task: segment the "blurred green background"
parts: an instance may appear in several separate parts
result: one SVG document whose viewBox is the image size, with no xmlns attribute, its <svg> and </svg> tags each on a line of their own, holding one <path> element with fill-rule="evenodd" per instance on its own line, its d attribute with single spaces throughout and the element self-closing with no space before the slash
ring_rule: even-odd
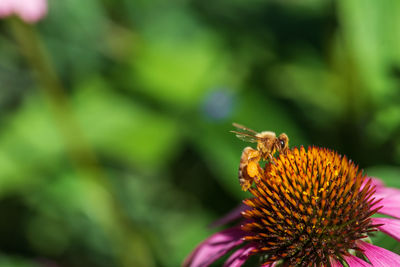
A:
<svg viewBox="0 0 400 267">
<path fill-rule="evenodd" d="M 235 207 L 248 195 L 239 190 L 237 171 L 241 150 L 247 145 L 230 133 L 232 121 L 244 124 L 258 131 L 269 130 L 288 133 L 292 146 L 313 145 L 328 147 L 348 156 L 370 174 L 380 177 L 389 186 L 400 187 L 400 4 L 397 0 L 379 1 L 372 0 L 304 1 L 219 0 L 215 1 L 191 0 L 118 0 L 64 0 L 49 0 L 49 15 L 35 26 L 26 25 L 15 19 L 0 20 L 0 266 L 178 266 L 194 246 L 216 230 L 206 226 Z M 400 253 L 399 243 L 379 234 L 374 240 L 380 245 Z"/>
</svg>

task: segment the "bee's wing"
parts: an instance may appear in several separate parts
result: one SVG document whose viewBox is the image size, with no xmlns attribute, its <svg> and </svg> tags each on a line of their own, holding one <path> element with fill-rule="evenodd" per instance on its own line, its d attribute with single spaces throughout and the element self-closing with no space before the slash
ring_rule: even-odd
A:
<svg viewBox="0 0 400 267">
<path fill-rule="evenodd" d="M 229 131 L 236 134 L 236 137 L 244 141 L 248 142 L 252 142 L 254 143 L 258 141 L 259 139 L 259 138 L 253 135 L 251 135 L 249 134 L 236 131 Z"/>
<path fill-rule="evenodd" d="M 246 133 L 251 134 L 249 135 L 254 135 L 258 134 L 257 132 L 240 124 L 236 123 L 232 123 L 233 126 L 239 130 L 244 131 Z"/>
</svg>

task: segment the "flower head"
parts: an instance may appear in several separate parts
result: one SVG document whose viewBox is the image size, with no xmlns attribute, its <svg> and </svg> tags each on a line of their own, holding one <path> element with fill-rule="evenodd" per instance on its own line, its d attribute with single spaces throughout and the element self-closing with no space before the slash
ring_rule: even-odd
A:
<svg viewBox="0 0 400 267">
<path fill-rule="evenodd" d="M 28 23 L 32 23 L 36 22 L 45 16 L 47 12 L 47 0 L 0 0 L 0 18 L 15 15 L 19 16 L 21 19 Z"/>
<path fill-rule="evenodd" d="M 258 255 L 263 266 L 273 266 L 279 263 L 285 266 L 341 266 L 345 262 L 351 266 L 366 266 L 375 265 L 379 262 L 385 266 L 400 266 L 400 256 L 384 249 L 366 242 L 369 233 L 378 230 L 390 235 L 400 241 L 400 220 L 388 218 L 370 218 L 376 212 L 400 217 L 399 209 L 390 211 L 384 206 L 389 205 L 400 207 L 399 190 L 385 188 L 377 179 L 369 179 L 359 170 L 357 165 L 345 157 L 326 149 L 311 147 L 307 151 L 303 147 L 290 150 L 286 154 L 282 154 L 271 163 L 267 163 L 260 177 L 257 177 L 255 186 L 249 190 L 254 197 L 243 201 L 247 209 L 241 212 L 243 219 L 241 227 L 237 226 L 216 234 L 200 244 L 186 261 L 184 266 L 207 266 L 235 247 L 244 244 L 229 257 L 225 264 L 227 266 L 241 266 L 251 255 Z"/>
</svg>

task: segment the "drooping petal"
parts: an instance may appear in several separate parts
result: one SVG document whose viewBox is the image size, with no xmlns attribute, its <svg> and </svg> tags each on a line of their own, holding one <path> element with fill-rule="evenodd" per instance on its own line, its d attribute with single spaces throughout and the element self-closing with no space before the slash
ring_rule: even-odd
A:
<svg viewBox="0 0 400 267">
<path fill-rule="evenodd" d="M 224 266 L 225 267 L 239 267 L 247 260 L 250 255 L 250 252 L 255 248 L 254 244 L 248 244 L 237 250 L 225 261 Z"/>
<path fill-rule="evenodd" d="M 373 266 L 380 267 L 387 267 L 400 266 L 400 255 L 394 253 L 383 248 L 367 243 L 363 241 L 358 241 L 357 243 L 358 247 L 362 249 L 364 254 L 369 260 Z"/>
<path fill-rule="evenodd" d="M 351 255 L 349 256 L 345 256 L 343 257 L 346 262 L 347 262 L 350 267 L 371 267 L 371 265 L 365 261 L 355 256 Z"/>
<path fill-rule="evenodd" d="M 378 227 L 379 230 L 392 237 L 399 241 L 400 241 L 400 220 L 396 219 L 386 218 L 372 218 L 372 223 L 375 224 L 383 224 L 383 225 Z"/>
<path fill-rule="evenodd" d="M 249 207 L 244 204 L 242 204 L 232 210 L 221 218 L 211 224 L 210 227 L 217 227 L 231 222 L 238 219 L 243 218 L 241 214 L 241 212 L 242 212 L 249 209 Z"/>
<path fill-rule="evenodd" d="M 379 212 L 376 213 L 388 215 L 396 218 L 400 218 L 400 196 L 388 196 L 384 198 L 379 202 L 375 205 L 371 208 L 373 209 L 381 206 L 383 207 L 377 211 Z"/>
<path fill-rule="evenodd" d="M 217 233 L 213 235 L 198 245 L 196 249 L 186 258 L 183 264 L 184 267 L 201 267 L 208 266 L 222 256 L 235 247 L 239 245 L 243 242 L 242 238 L 246 233 L 238 227 L 234 227 Z"/>
</svg>

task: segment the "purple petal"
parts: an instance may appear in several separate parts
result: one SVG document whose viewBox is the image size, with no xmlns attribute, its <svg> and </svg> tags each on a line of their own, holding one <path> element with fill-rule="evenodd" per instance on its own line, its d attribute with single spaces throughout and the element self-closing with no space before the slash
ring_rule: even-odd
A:
<svg viewBox="0 0 400 267">
<path fill-rule="evenodd" d="M 367 243 L 362 241 L 358 241 L 357 243 L 358 247 L 364 250 L 363 252 L 365 255 L 369 260 L 373 266 L 392 267 L 396 266 L 400 266 L 400 255 L 394 253 L 383 248 Z"/>
<path fill-rule="evenodd" d="M 186 258 L 183 264 L 184 267 L 188 266 L 193 267 L 200 267 L 208 266 L 222 256 L 235 247 L 239 245 L 243 242 L 242 238 L 247 234 L 238 227 L 233 227 L 217 233 L 213 235 L 198 245 L 194 251 Z"/>
<path fill-rule="evenodd" d="M 244 204 L 242 204 L 237 207 L 221 218 L 214 222 L 209 226 L 212 228 L 217 227 L 228 223 L 238 219 L 243 218 L 241 214 L 243 211 L 250 209 L 249 207 Z"/>
<path fill-rule="evenodd" d="M 380 202 L 373 206 L 372 209 L 382 206 L 382 208 L 378 210 L 377 214 L 378 213 L 388 215 L 393 217 L 400 218 L 400 196 L 390 196 L 383 198 Z"/>
<path fill-rule="evenodd" d="M 225 267 L 239 267 L 247 260 L 250 255 L 250 252 L 257 247 L 253 244 L 248 244 L 237 250 L 225 261 L 224 266 Z"/>
<path fill-rule="evenodd" d="M 367 267 L 371 267 L 371 265 L 365 261 L 359 258 L 352 255 L 348 256 L 345 256 L 343 257 L 346 262 L 347 262 L 350 267 L 361 267 L 365 266 Z"/>
<path fill-rule="evenodd" d="M 386 218 L 372 218 L 372 223 L 375 224 L 383 224 L 383 225 L 378 227 L 379 230 L 392 237 L 399 241 L 400 241 L 400 220 L 396 219 Z"/>
</svg>

